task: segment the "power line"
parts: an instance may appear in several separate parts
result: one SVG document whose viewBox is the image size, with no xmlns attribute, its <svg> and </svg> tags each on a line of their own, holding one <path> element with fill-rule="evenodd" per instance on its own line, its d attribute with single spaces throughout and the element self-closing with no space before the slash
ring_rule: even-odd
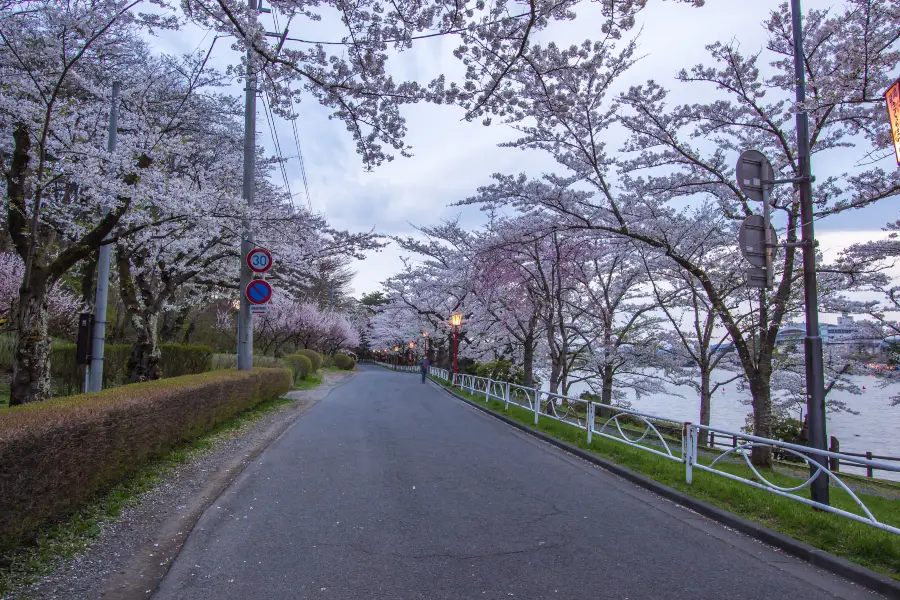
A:
<svg viewBox="0 0 900 600">
<path fill-rule="evenodd" d="M 312 211 L 311 201 L 304 158 L 300 144 L 298 131 L 296 122 L 297 118 L 294 106 L 294 99 L 292 95 L 290 98 L 291 120 L 294 138 L 297 150 L 297 155 L 299 159 L 303 184 L 307 200 L 307 204 L 310 211 Z"/>
<path fill-rule="evenodd" d="M 293 194 L 290 189 L 289 180 L 285 166 L 285 161 L 283 155 L 274 120 L 274 115 L 271 111 L 270 104 L 266 99 L 266 95 L 264 93 L 262 97 L 264 110 L 279 160 L 279 165 L 283 178 L 286 189 L 293 203 Z"/>
</svg>

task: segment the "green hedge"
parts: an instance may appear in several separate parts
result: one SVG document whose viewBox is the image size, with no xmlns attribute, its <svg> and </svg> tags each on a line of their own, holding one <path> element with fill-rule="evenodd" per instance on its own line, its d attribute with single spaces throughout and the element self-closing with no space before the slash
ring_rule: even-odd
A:
<svg viewBox="0 0 900 600">
<path fill-rule="evenodd" d="M 32 532 L 41 525 L 83 505 L 92 495 L 113 484 L 148 459 L 164 454 L 177 444 L 197 437 L 237 414 L 264 400 L 283 395 L 291 388 L 291 373 L 284 369 L 255 369 L 251 371 L 222 371 L 129 385 L 100 392 L 13 407 L 4 411 L 0 423 L 0 533 L 0 547 Z"/>
<path fill-rule="evenodd" d="M 163 377 L 167 378 L 185 375 L 202 373 L 213 369 L 213 350 L 207 346 L 196 345 L 162 344 L 160 348 L 161 352 L 160 365 Z M 51 378 L 55 396 L 67 396 L 76 394 L 83 390 L 84 374 L 84 366 L 75 364 L 76 348 L 75 344 L 54 344 L 51 350 Z M 129 344 L 111 344 L 104 347 L 104 387 L 123 385 L 128 382 L 127 364 L 133 347 Z"/>
<path fill-rule="evenodd" d="M 295 382 L 299 380 L 304 379 L 313 371 L 310 359 L 305 355 L 296 353 L 285 356 L 283 361 L 287 362 L 293 372 Z"/>
<path fill-rule="evenodd" d="M 335 354 L 332 359 L 332 364 L 337 367 L 343 370 L 352 370 L 355 366 L 355 361 L 351 358 L 344 354 Z"/>
<path fill-rule="evenodd" d="M 163 344 L 159 346 L 161 351 L 160 366 L 164 378 L 174 377 L 191 374 L 197 374 L 209 371 L 213 368 L 212 362 L 213 352 L 210 346 L 177 344 Z"/>
<path fill-rule="evenodd" d="M 318 371 L 322 367 L 324 363 L 324 359 L 323 355 L 313 350 L 309 349 L 300 349 L 295 352 L 295 354 L 300 354 L 306 356 L 310 361 L 312 365 L 312 372 Z"/>
</svg>

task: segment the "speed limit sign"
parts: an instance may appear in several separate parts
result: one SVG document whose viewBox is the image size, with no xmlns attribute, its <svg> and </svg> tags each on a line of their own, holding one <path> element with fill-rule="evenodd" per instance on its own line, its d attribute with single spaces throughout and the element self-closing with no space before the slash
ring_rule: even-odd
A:
<svg viewBox="0 0 900 600">
<path fill-rule="evenodd" d="M 251 270 L 256 273 L 265 273 L 271 268 L 273 260 L 270 252 L 262 248 L 255 248 L 248 253 L 246 257 L 246 263 Z"/>
</svg>

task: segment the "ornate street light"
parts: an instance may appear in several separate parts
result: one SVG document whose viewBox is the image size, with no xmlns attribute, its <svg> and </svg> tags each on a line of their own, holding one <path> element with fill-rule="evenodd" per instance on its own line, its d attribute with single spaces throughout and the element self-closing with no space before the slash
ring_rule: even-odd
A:
<svg viewBox="0 0 900 600">
<path fill-rule="evenodd" d="M 423 351 L 426 359 L 428 358 L 428 338 L 429 334 L 427 331 L 423 331 L 422 333 L 424 340 L 424 347 Z"/>
<path fill-rule="evenodd" d="M 462 323 L 462 314 L 457 312 L 451 313 L 450 323 L 453 328 L 454 334 L 453 368 L 454 381 L 455 380 L 455 376 L 458 371 L 458 330 Z"/>
</svg>

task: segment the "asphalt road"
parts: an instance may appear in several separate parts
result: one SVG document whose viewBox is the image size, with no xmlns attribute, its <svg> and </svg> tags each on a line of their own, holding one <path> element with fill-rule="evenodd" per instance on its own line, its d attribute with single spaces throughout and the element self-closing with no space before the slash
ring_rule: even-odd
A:
<svg viewBox="0 0 900 600">
<path fill-rule="evenodd" d="M 155 595 L 155 600 L 396 599 L 687 599 L 876 598 L 860 588 L 711 522 L 468 407 L 417 376 L 363 366 L 362 371 L 302 417 L 251 464 L 201 518 Z"/>
</svg>

